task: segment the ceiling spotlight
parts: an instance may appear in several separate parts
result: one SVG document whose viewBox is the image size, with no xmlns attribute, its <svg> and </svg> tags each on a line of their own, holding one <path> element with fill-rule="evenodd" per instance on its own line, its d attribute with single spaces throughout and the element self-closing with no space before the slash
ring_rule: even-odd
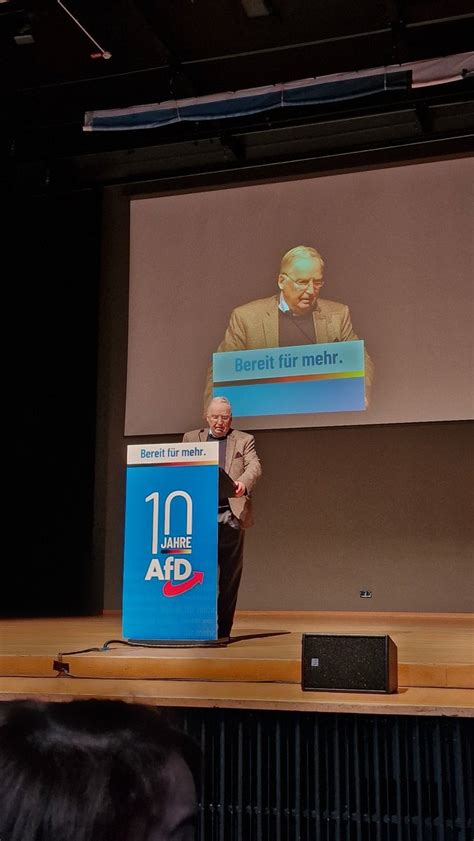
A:
<svg viewBox="0 0 474 841">
<path fill-rule="evenodd" d="M 30 21 L 25 18 L 21 23 L 17 25 L 15 34 L 13 35 L 13 39 L 18 46 L 21 46 L 36 43 L 34 38 Z"/>
<path fill-rule="evenodd" d="M 112 54 L 108 51 L 105 51 L 101 52 L 94 52 L 90 54 L 90 58 L 93 59 L 103 59 L 107 60 L 111 58 Z"/>
<path fill-rule="evenodd" d="M 34 43 L 34 36 L 30 33 L 26 33 L 22 34 L 18 34 L 12 37 L 17 45 L 20 46 L 26 45 Z"/>
<path fill-rule="evenodd" d="M 241 3 L 248 18 L 257 18 L 270 16 L 273 12 L 270 0 L 241 0 Z"/>
</svg>

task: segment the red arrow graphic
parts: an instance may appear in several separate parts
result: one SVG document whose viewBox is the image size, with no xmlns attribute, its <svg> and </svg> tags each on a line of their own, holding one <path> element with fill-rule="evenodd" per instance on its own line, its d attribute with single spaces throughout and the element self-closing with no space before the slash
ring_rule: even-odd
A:
<svg viewBox="0 0 474 841">
<path fill-rule="evenodd" d="M 170 597 L 178 596 L 189 590 L 198 584 L 202 584 L 204 577 L 204 573 L 197 571 L 190 578 L 183 582 L 175 585 L 170 579 L 166 582 L 163 588 L 163 595 Z"/>
</svg>

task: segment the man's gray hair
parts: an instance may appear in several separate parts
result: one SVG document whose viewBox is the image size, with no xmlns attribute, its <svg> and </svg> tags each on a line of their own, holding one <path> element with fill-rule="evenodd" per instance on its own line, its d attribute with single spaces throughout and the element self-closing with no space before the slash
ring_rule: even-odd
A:
<svg viewBox="0 0 474 841">
<path fill-rule="evenodd" d="M 232 408 L 229 400 L 224 396 L 215 395 L 208 403 L 206 409 L 205 416 L 208 416 L 210 412 L 210 408 L 213 402 L 217 401 L 225 403 L 228 407 L 230 416 L 232 413 Z"/>
<path fill-rule="evenodd" d="M 285 273 L 288 268 L 292 265 L 295 259 L 302 257 L 316 259 L 320 262 L 322 268 L 324 268 L 324 261 L 320 253 L 314 248 L 300 245 L 295 247 L 290 250 L 282 257 L 280 271 L 281 273 Z"/>
</svg>

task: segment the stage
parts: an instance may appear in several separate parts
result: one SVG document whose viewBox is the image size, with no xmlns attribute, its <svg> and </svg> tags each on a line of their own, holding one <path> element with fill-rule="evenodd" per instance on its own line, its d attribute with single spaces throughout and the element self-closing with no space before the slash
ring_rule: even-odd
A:
<svg viewBox="0 0 474 841">
<path fill-rule="evenodd" d="M 474 717 L 474 618 L 468 614 L 309 612 L 252 612 L 238 612 L 231 641 L 226 647 L 161 648 L 129 647 L 121 644 L 121 619 L 118 614 L 98 617 L 3 620 L 0 625 L 0 700 L 24 697 L 61 700 L 83 697 L 119 698 L 168 707 L 213 707 L 246 709 Z M 389 634 L 398 647 L 398 692 L 388 695 L 336 692 L 311 692 L 301 690 L 301 633 Z"/>
</svg>

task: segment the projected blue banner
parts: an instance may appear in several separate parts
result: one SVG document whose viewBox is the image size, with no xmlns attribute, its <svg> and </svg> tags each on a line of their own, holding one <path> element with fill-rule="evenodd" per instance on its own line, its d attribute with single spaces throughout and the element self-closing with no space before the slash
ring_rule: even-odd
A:
<svg viewBox="0 0 474 841">
<path fill-rule="evenodd" d="M 217 638 L 217 520 L 218 444 L 208 442 L 193 444 L 132 445 L 128 449 L 125 531 L 123 600 L 123 636 L 130 639 L 171 640 L 211 640 Z"/>
<path fill-rule="evenodd" d="M 302 414 L 306 413 L 360 411 L 365 410 L 365 378 L 364 341 L 356 341 L 217 353 L 213 354 L 213 393 L 227 397 L 231 403 L 234 416 L 247 417 L 262 415 Z"/>
</svg>

